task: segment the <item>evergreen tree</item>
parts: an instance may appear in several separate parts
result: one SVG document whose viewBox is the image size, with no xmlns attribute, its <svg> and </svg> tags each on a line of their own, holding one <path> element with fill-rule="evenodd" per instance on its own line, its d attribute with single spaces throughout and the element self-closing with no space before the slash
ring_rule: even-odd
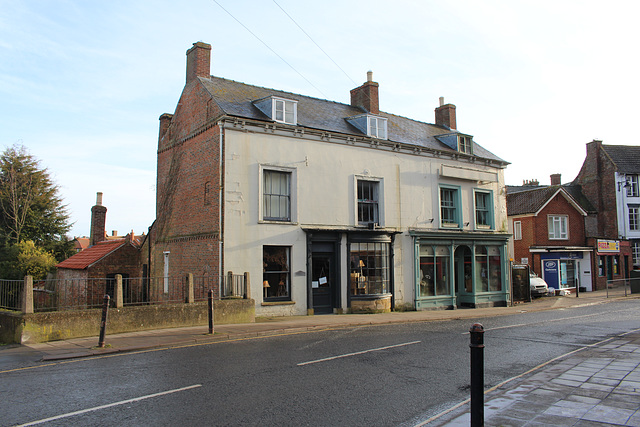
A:
<svg viewBox="0 0 640 427">
<path fill-rule="evenodd" d="M 72 254 L 72 244 L 66 236 L 71 227 L 66 207 L 58 193 L 60 189 L 53 182 L 46 169 L 41 168 L 39 161 L 28 152 L 24 146 L 15 145 L 6 149 L 0 156 L 0 247 L 4 248 L 5 253 L 13 252 L 9 248 L 23 241 L 30 241 L 34 242 L 34 247 L 53 254 L 59 262 Z"/>
</svg>

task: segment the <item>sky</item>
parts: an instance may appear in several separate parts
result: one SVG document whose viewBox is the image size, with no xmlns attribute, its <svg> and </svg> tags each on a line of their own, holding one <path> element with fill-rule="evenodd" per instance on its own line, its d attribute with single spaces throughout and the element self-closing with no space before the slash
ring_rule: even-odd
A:
<svg viewBox="0 0 640 427">
<path fill-rule="evenodd" d="M 550 174 L 561 173 L 563 183 L 574 180 L 584 160 L 587 143 L 597 138 L 610 145 L 640 145 L 640 137 L 630 129 L 638 119 L 640 92 L 638 75 L 640 31 L 638 1 L 506 0 L 415 1 L 285 0 L 90 1 L 0 0 L 0 149 L 22 144 L 49 172 L 63 199 L 73 225 L 69 236 L 89 236 L 91 207 L 96 203 L 96 192 L 103 192 L 108 232 L 145 234 L 155 218 L 156 157 L 159 115 L 173 113 L 185 82 L 186 51 L 198 40 L 212 45 L 211 75 L 349 104 L 349 91 L 365 82 L 369 69 L 379 86 L 380 110 L 432 124 L 439 97 L 456 105 L 458 131 L 473 135 L 474 141 L 510 163 L 505 172 L 506 185 L 521 185 L 525 179 L 550 184 Z"/>
</svg>

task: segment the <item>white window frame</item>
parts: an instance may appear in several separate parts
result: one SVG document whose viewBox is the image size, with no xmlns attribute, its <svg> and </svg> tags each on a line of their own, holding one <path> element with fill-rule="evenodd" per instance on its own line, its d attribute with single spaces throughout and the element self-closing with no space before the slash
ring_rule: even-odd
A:
<svg viewBox="0 0 640 427">
<path fill-rule="evenodd" d="M 627 175 L 626 178 L 626 183 L 628 184 L 627 189 L 627 197 L 639 197 L 640 195 L 639 190 L 638 175 Z"/>
<path fill-rule="evenodd" d="M 288 124 L 297 125 L 297 101 L 292 100 L 283 98 L 272 97 L 272 109 L 273 115 L 272 119 L 277 122 Z"/>
<path fill-rule="evenodd" d="M 258 223 L 264 223 L 293 224 L 297 223 L 297 168 L 284 167 L 275 165 L 261 164 L 259 167 L 259 181 L 258 186 L 259 190 L 258 211 Z M 264 175 L 265 171 L 281 172 L 282 173 L 290 173 L 290 182 L 289 209 L 290 217 L 288 220 L 265 218 L 264 213 Z"/>
<path fill-rule="evenodd" d="M 629 231 L 640 231 L 640 206 L 636 205 L 629 205 L 628 208 L 628 213 Z"/>
<path fill-rule="evenodd" d="M 549 240 L 569 240 L 569 236 L 568 215 L 548 215 L 548 219 L 547 223 L 548 229 L 548 236 Z"/>
<path fill-rule="evenodd" d="M 522 228 L 521 221 L 515 221 L 513 222 L 514 240 L 522 240 Z"/>
<path fill-rule="evenodd" d="M 632 255 L 633 265 L 637 265 L 640 264 L 640 241 L 633 241 L 631 246 L 632 248 Z"/>
<path fill-rule="evenodd" d="M 472 137 L 465 135 L 458 135 L 458 151 L 462 153 L 468 154 L 472 154 Z"/>
<path fill-rule="evenodd" d="M 387 139 L 387 119 L 382 117 L 372 116 L 368 115 L 367 118 L 367 135 L 374 138 L 381 139 Z"/>
</svg>

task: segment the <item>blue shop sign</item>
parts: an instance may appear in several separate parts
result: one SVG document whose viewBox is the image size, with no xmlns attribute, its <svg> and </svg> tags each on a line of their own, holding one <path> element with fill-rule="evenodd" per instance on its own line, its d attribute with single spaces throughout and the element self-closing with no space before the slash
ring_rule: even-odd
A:
<svg viewBox="0 0 640 427">
<path fill-rule="evenodd" d="M 541 253 L 540 255 L 542 260 L 547 259 L 583 259 L 583 252 L 551 252 L 549 253 Z"/>
<path fill-rule="evenodd" d="M 558 264 L 557 260 L 547 260 L 543 262 L 544 275 L 544 279 L 548 286 L 555 288 L 555 289 L 559 289 Z"/>
</svg>

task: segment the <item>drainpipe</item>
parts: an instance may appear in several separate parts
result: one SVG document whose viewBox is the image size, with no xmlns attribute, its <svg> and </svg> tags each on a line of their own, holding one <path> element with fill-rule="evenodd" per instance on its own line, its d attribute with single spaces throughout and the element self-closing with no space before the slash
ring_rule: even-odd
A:
<svg viewBox="0 0 640 427">
<path fill-rule="evenodd" d="M 224 235 L 224 200 L 223 196 L 224 192 L 224 160 L 223 158 L 224 152 L 225 134 L 224 121 L 219 121 L 218 125 L 220 128 L 220 140 L 219 147 L 220 145 L 219 160 L 219 197 L 218 201 L 219 209 L 219 237 L 218 276 L 221 277 L 223 273 L 224 264 L 223 260 L 224 254 L 224 245 L 223 241 Z"/>
</svg>

